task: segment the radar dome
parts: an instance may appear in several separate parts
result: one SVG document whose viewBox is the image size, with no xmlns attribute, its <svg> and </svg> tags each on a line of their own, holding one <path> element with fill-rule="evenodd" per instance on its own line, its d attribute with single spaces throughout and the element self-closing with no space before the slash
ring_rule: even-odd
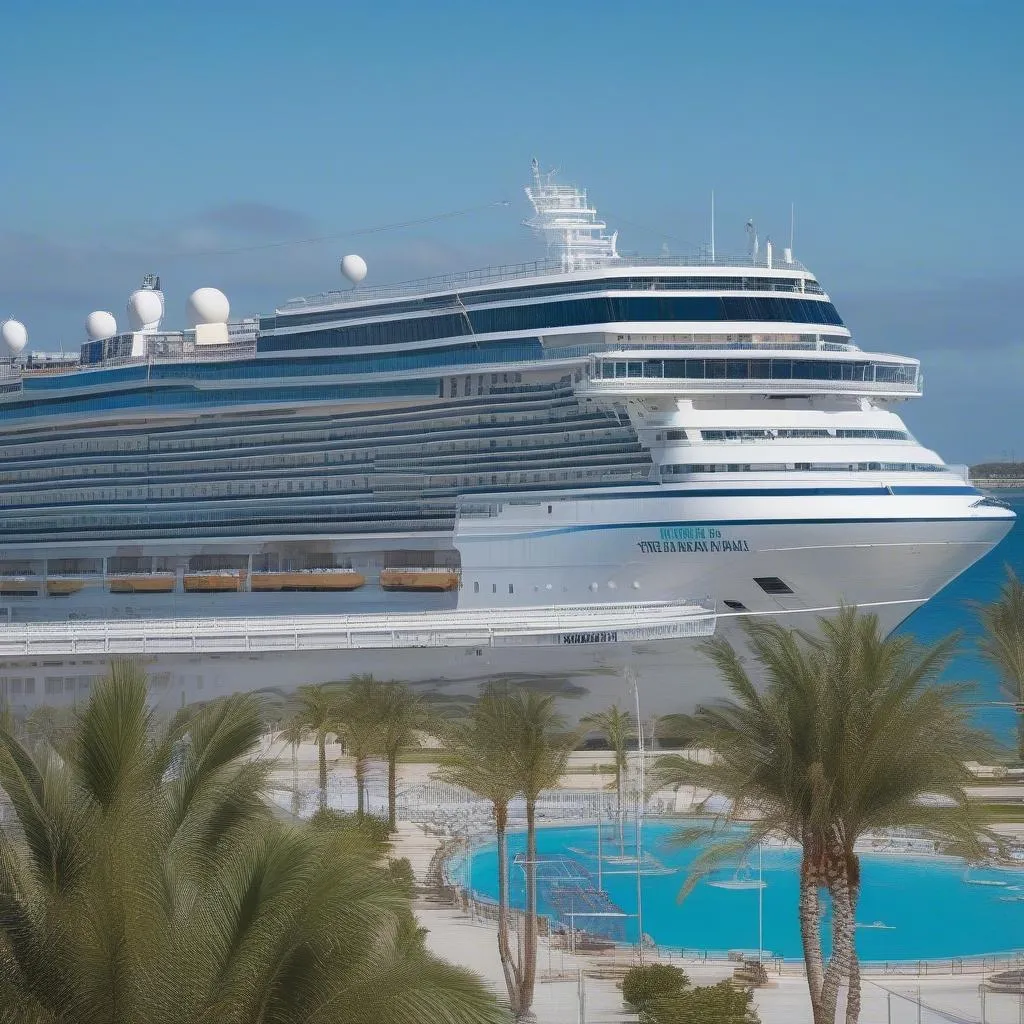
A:
<svg viewBox="0 0 1024 1024">
<path fill-rule="evenodd" d="M 203 287 L 194 291 L 189 297 L 187 305 L 187 314 L 189 325 L 193 328 L 200 324 L 221 323 L 227 322 L 230 311 L 228 299 L 221 290 L 211 287 Z"/>
<path fill-rule="evenodd" d="M 88 316 L 86 322 L 86 332 L 90 341 L 105 340 L 118 334 L 116 320 L 112 313 L 105 311 L 93 311 Z"/>
<path fill-rule="evenodd" d="M 28 335 L 26 327 L 20 322 L 13 319 L 8 319 L 0 327 L 0 338 L 11 355 L 19 355 L 27 345 Z"/>
<path fill-rule="evenodd" d="M 160 295 L 156 290 L 143 288 L 133 292 L 129 298 L 127 310 L 131 327 L 135 331 L 157 328 L 163 313 L 163 303 Z"/>
<path fill-rule="evenodd" d="M 364 280 L 368 270 L 366 262 L 362 257 L 356 254 L 350 254 L 343 257 L 341 264 L 341 270 L 343 275 L 354 284 L 358 284 Z"/>
</svg>

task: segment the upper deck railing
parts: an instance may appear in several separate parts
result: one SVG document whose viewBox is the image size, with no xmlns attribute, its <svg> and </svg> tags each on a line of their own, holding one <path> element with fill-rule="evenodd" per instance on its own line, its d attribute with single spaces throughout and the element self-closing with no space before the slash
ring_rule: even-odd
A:
<svg viewBox="0 0 1024 1024">
<path fill-rule="evenodd" d="M 334 290 L 292 299 L 277 308 L 279 313 L 311 308 L 340 306 L 362 303 L 379 298 L 412 297 L 448 291 L 455 291 L 509 281 L 567 274 L 560 259 L 547 258 L 518 264 L 481 268 L 472 271 L 426 277 L 393 284 L 370 287 L 360 286 L 346 291 Z M 590 260 L 571 274 L 581 276 L 600 271 L 655 267 L 738 268 L 762 271 L 807 273 L 807 268 L 797 261 L 788 262 L 760 255 L 711 255 L 707 252 L 687 255 L 660 255 L 656 256 L 622 255 L 612 258 Z"/>
</svg>

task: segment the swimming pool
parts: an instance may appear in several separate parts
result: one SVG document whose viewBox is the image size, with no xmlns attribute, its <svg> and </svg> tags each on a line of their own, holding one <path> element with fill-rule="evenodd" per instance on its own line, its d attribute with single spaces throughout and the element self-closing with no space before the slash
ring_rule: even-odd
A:
<svg viewBox="0 0 1024 1024">
<path fill-rule="evenodd" d="M 959 859 L 872 852 L 861 857 L 863 881 L 856 937 L 858 952 L 863 960 L 917 960 L 1004 953 L 1024 948 L 1024 869 L 970 869 Z M 744 864 L 730 864 L 702 881 L 681 905 L 676 898 L 699 847 L 677 848 L 668 841 L 678 824 L 648 821 L 642 830 L 643 848 L 651 854 L 642 874 L 643 930 L 660 946 L 704 951 L 753 950 L 758 948 L 758 895 L 763 896 L 763 950 L 788 959 L 802 957 L 797 914 L 799 852 L 767 845 L 762 851 L 762 888 L 758 887 L 757 852 Z M 627 826 L 622 857 L 614 827 L 604 824 L 601 886 L 612 903 L 627 916 L 615 921 L 578 914 L 572 918 L 577 928 L 610 923 L 622 928 L 623 941 L 635 942 L 637 897 L 633 829 Z M 597 828 L 592 825 L 538 830 L 538 856 L 565 858 L 559 870 L 597 883 Z M 449 862 L 449 876 L 484 897 L 497 897 L 497 855 L 493 841 Z M 522 866 L 512 865 L 510 895 L 513 906 L 524 906 L 525 888 Z M 525 836 L 520 832 L 509 837 L 510 861 L 525 850 Z M 540 886 L 540 912 L 559 916 L 548 895 L 554 890 Z M 569 922 L 562 899 L 562 923 Z"/>
</svg>

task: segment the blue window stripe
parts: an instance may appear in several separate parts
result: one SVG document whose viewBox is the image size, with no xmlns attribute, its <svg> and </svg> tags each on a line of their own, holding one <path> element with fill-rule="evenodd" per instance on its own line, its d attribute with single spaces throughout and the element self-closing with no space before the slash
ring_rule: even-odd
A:
<svg viewBox="0 0 1024 1024">
<path fill-rule="evenodd" d="M 426 350 L 367 355 L 248 359 L 202 362 L 172 362 L 61 374 L 48 377 L 29 377 L 25 379 L 25 391 L 93 388 L 118 383 L 170 380 L 223 381 L 369 373 L 382 374 L 427 368 L 501 363 L 538 361 L 544 358 L 544 350 L 539 338 L 520 338 L 488 342 L 443 346 Z"/>
<path fill-rule="evenodd" d="M 743 488 L 697 489 L 670 488 L 652 482 L 647 489 L 623 492 L 589 494 L 582 491 L 575 492 L 568 500 L 576 501 L 591 500 L 611 500 L 636 498 L 729 497 L 759 497 L 876 496 L 889 493 L 907 495 L 934 495 L 979 494 L 976 488 L 966 485 L 918 485 L 888 486 L 884 485 L 840 487 L 821 486 L 817 487 L 749 487 Z"/>
<path fill-rule="evenodd" d="M 748 296 L 689 296 L 683 297 L 628 296 L 578 299 L 492 309 L 473 309 L 463 312 L 396 320 L 381 320 L 365 324 L 259 337 L 256 348 L 260 352 L 417 342 L 450 337 L 500 332 L 533 331 L 598 323 L 674 321 L 726 321 L 785 322 L 842 326 L 842 322 L 834 306 L 828 301 L 803 298 Z"/>
<path fill-rule="evenodd" d="M 1006 522 L 1006 516 L 899 517 L 862 517 L 852 518 L 839 516 L 834 518 L 738 519 L 702 519 L 681 521 L 677 520 L 646 522 L 596 524 L 574 526 L 515 534 L 502 534 L 500 539 L 529 539 L 575 533 L 614 530 L 631 530 L 636 531 L 669 528 L 706 527 L 736 527 L 790 525 L 846 525 L 903 524 L 993 521 Z"/>
<path fill-rule="evenodd" d="M 398 396 L 440 396 L 440 381 L 435 378 L 425 380 L 383 381 L 342 385 L 320 385 L 264 387 L 202 389 L 185 387 L 156 388 L 108 395 L 56 398 L 27 403 L 15 403 L 0 406 L 0 421 L 49 416 L 65 416 L 85 413 L 133 409 L 146 410 L 172 407 L 219 408 L 236 404 L 319 401 Z"/>
<path fill-rule="evenodd" d="M 280 327 L 296 327 L 372 317 L 387 317 L 480 305 L 604 291 L 665 291 L 680 290 L 717 292 L 740 291 L 801 293 L 799 279 L 794 277 L 710 276 L 665 277 L 660 276 L 632 276 L 600 279 L 566 280 L 521 286 L 471 290 L 371 304 L 346 303 L 332 308 L 310 311 L 299 308 L 259 318 L 260 330 L 268 332 Z M 804 293 L 822 295 L 821 286 L 814 279 L 804 279 Z"/>
</svg>

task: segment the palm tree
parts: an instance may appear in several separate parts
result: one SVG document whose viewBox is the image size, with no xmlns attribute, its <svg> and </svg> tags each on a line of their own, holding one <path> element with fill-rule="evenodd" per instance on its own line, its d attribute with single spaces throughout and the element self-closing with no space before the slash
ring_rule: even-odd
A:
<svg viewBox="0 0 1024 1024">
<path fill-rule="evenodd" d="M 305 727 L 299 717 L 295 716 L 290 720 L 285 722 L 279 733 L 280 739 L 291 747 L 292 779 L 291 812 L 297 818 L 301 809 L 298 761 L 298 748 L 301 743 L 306 731 Z M 322 788 L 319 809 L 324 810 L 325 794 Z M 322 766 L 324 774 L 324 784 L 326 784 L 326 755 Z"/>
<path fill-rule="evenodd" d="M 614 785 L 616 792 L 616 813 L 619 829 L 620 849 L 623 845 L 623 784 L 628 765 L 628 751 L 630 742 L 634 740 L 637 734 L 632 713 L 621 711 L 617 704 L 586 716 L 581 720 L 581 724 L 600 732 L 609 744 L 614 756 Z"/>
<path fill-rule="evenodd" d="M 961 700 L 965 688 L 935 682 L 955 649 L 956 637 L 922 650 L 908 637 L 883 637 L 876 617 L 845 608 L 832 620 L 820 620 L 819 633 L 790 632 L 777 624 L 758 620 L 744 623 L 747 642 L 754 657 L 753 676 L 733 646 L 716 637 L 706 649 L 727 684 L 731 697 L 672 723 L 682 727 L 690 748 L 709 756 L 671 755 L 659 758 L 655 776 L 659 785 L 692 785 L 731 799 L 734 808 L 711 827 L 681 833 L 680 842 L 719 836 L 721 825 L 740 815 L 756 818 L 743 839 L 713 845 L 695 861 L 682 895 L 726 856 L 747 855 L 768 836 L 782 834 L 801 847 L 799 914 L 805 962 L 815 1024 L 833 1024 L 841 978 L 849 976 L 846 1021 L 857 1022 L 860 1006 L 859 966 L 854 945 L 854 924 L 860 884 L 860 867 L 854 844 L 869 831 L 899 827 L 921 828 L 975 856 L 981 855 L 986 834 L 973 815 L 963 786 L 971 780 L 964 761 L 977 755 L 982 738 L 969 726 L 969 711 Z M 833 910 L 833 943 L 827 964 L 822 953 L 820 923 L 821 890 L 828 890 Z M 940 794 L 950 806 L 938 806 L 923 794 Z"/>
<path fill-rule="evenodd" d="M 144 672 L 133 662 L 113 662 L 108 677 L 96 686 L 60 757 L 34 753 L 0 729 L 0 785 L 13 807 L 20 829 L 0 834 L 0 1004 L 10 1024 L 69 1024 L 86 1021 L 126 1024 L 151 1019 L 170 1024 L 250 1024 L 327 1024 L 338 1020 L 411 1024 L 434 1019 L 467 1024 L 497 1024 L 506 1017 L 478 979 L 429 955 L 413 923 L 408 899 L 378 866 L 366 843 L 324 815 L 317 822 L 290 826 L 273 817 L 263 799 L 269 764 L 259 758 L 260 706 L 248 695 L 217 701 L 160 729 L 148 708 Z"/>
<path fill-rule="evenodd" d="M 448 735 L 447 753 L 441 762 L 441 777 L 466 787 L 491 801 L 498 835 L 499 863 L 499 952 L 512 1008 L 518 1019 L 530 1016 L 536 977 L 537 938 L 536 849 L 536 804 L 541 791 L 557 784 L 578 737 L 565 731 L 564 720 L 557 712 L 554 696 L 496 686 L 489 687 L 475 704 L 467 721 L 454 726 Z M 525 797 L 527 837 L 525 864 L 526 902 L 523 942 L 518 962 L 513 959 L 507 936 L 507 853 L 505 837 L 508 803 L 517 792 Z"/>
<path fill-rule="evenodd" d="M 519 1000 L 519 1016 L 528 1014 L 532 1004 L 536 973 L 537 946 L 536 835 L 536 804 L 541 791 L 556 786 L 565 771 L 569 755 L 578 741 L 578 734 L 566 732 L 565 719 L 558 713 L 555 695 L 520 690 L 512 693 L 507 698 L 511 704 L 513 732 L 511 737 L 515 771 L 513 777 L 524 797 L 526 806 L 527 840 L 525 872 L 526 878 L 526 914 L 524 944 L 524 957 Z"/>
<path fill-rule="evenodd" d="M 975 607 L 983 632 L 978 642 L 979 653 L 997 670 L 1005 694 L 1017 707 L 1018 758 L 1024 762 L 1024 584 L 1008 566 L 1006 579 L 996 600 L 988 604 L 976 604 Z"/>
<path fill-rule="evenodd" d="M 500 691 L 488 690 L 472 705 L 467 718 L 448 723 L 443 731 L 444 747 L 437 775 L 442 780 L 475 793 L 490 803 L 496 833 L 498 865 L 498 950 L 510 1002 L 515 1012 L 518 1004 L 518 967 L 513 958 L 509 938 L 508 864 L 507 832 L 509 804 L 518 792 L 512 780 L 513 761 L 507 740 L 510 732 L 508 703 Z"/>
<path fill-rule="evenodd" d="M 388 825 L 393 832 L 396 827 L 397 757 L 403 749 L 419 745 L 419 732 L 431 724 L 432 718 L 422 696 L 413 692 L 408 686 L 393 681 L 378 684 L 374 696 L 378 721 L 380 753 L 386 758 L 388 771 Z"/>
<path fill-rule="evenodd" d="M 298 707 L 286 731 L 290 737 L 303 732 L 311 733 L 317 745 L 318 757 L 319 807 L 322 811 L 326 807 L 327 793 L 327 773 L 326 742 L 327 736 L 338 732 L 339 701 L 336 690 L 325 684 L 312 684 L 299 687 L 294 698 Z"/>
<path fill-rule="evenodd" d="M 338 720 L 346 740 L 346 745 L 355 762 L 355 779 L 357 791 L 357 813 L 361 818 L 365 812 L 365 800 L 366 778 L 370 759 L 381 753 L 384 742 L 384 731 L 381 720 L 382 684 L 371 675 L 353 676 L 345 688 L 338 705 Z"/>
</svg>

